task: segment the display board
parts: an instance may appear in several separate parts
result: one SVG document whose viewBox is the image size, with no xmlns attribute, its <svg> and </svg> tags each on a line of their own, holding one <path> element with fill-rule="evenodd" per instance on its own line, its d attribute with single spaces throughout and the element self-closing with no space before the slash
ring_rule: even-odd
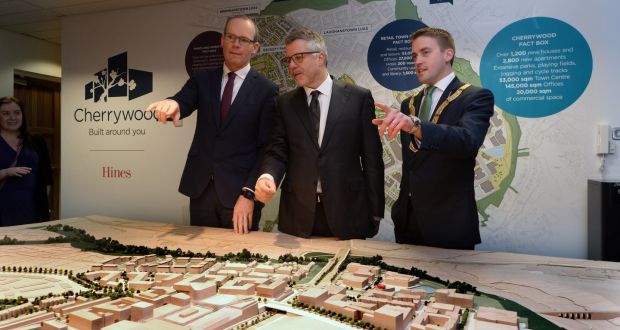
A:
<svg viewBox="0 0 620 330">
<path fill-rule="evenodd" d="M 262 1 L 188 1 L 63 19 L 62 166 L 61 217 L 97 214 L 176 223 L 188 223 L 188 199 L 176 191 L 195 126 L 195 115 L 184 120 L 182 128 L 158 124 L 150 114 L 142 112 L 149 103 L 172 95 L 181 88 L 191 70 L 220 65 L 222 58 L 217 42 L 227 16 L 242 13 L 253 15 L 261 32 L 261 51 L 252 61 L 252 66 L 277 83 L 283 92 L 295 87 L 279 59 L 283 57 L 284 37 L 294 27 L 308 27 L 324 34 L 329 52 L 329 74 L 371 90 L 376 101 L 398 106 L 418 85 L 410 55 L 410 33 L 423 26 L 434 26 L 450 30 L 457 44 L 454 70 L 461 80 L 492 89 L 497 103 L 488 135 L 479 153 L 475 181 L 483 242 L 478 249 L 578 257 L 586 257 L 586 178 L 618 175 L 620 168 L 615 154 L 607 158 L 606 169 L 601 171 L 595 149 L 596 123 L 620 126 L 620 116 L 612 103 L 612 78 L 618 70 L 614 61 L 620 54 L 603 35 L 620 25 L 612 14 L 620 9 L 620 5 L 610 0 L 600 1 L 586 8 L 592 15 L 583 15 L 584 5 L 559 1 L 405 1 Z M 386 213 L 377 240 L 394 240 L 390 209 L 399 191 L 401 160 L 399 140 L 383 138 L 386 181 Z M 277 200 L 266 206 L 261 225 L 268 230 L 276 230 Z"/>
</svg>

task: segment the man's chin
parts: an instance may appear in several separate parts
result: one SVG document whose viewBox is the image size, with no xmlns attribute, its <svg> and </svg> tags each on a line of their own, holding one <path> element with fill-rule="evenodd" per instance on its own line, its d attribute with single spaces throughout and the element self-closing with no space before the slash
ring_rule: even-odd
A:
<svg viewBox="0 0 620 330">
<path fill-rule="evenodd" d="M 295 79 L 297 86 L 302 87 L 305 85 L 305 80 L 301 79 Z"/>
<path fill-rule="evenodd" d="M 233 63 L 238 64 L 241 62 L 242 62 L 242 56 L 240 55 L 228 53 L 225 57 L 229 62 Z"/>
</svg>

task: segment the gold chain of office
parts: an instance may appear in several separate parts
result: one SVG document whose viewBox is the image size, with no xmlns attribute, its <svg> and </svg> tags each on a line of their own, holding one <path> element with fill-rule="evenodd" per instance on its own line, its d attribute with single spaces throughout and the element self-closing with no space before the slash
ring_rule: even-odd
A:
<svg viewBox="0 0 620 330">
<path fill-rule="evenodd" d="M 442 113 L 449 104 L 451 102 L 460 96 L 464 90 L 471 86 L 471 84 L 467 83 L 460 87 L 457 91 L 449 96 L 439 107 L 435 112 L 431 120 L 432 123 L 435 124 L 437 123 Z M 420 90 L 414 90 L 414 93 L 410 100 L 409 104 L 410 116 L 415 116 L 415 110 L 414 101 L 415 97 L 419 94 Z M 409 143 L 409 148 L 412 152 L 416 153 L 418 150 L 412 142 Z"/>
</svg>

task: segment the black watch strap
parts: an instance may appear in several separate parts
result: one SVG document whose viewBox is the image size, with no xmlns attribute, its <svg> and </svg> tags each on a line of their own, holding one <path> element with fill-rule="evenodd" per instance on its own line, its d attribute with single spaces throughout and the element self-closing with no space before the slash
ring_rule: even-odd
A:
<svg viewBox="0 0 620 330">
<path fill-rule="evenodd" d="M 254 192 L 248 189 L 242 189 L 240 195 L 252 201 L 256 200 L 255 199 L 255 196 Z"/>
</svg>

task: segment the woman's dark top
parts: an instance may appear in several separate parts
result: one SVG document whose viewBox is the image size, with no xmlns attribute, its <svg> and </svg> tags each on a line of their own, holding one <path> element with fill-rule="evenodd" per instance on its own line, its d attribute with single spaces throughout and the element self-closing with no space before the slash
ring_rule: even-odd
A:
<svg viewBox="0 0 620 330">
<path fill-rule="evenodd" d="M 47 147 L 43 138 L 39 136 L 31 136 L 32 143 L 23 146 L 17 160 L 16 167 L 29 167 L 33 170 L 28 174 L 21 177 L 6 177 L 4 186 L 0 190 L 0 226 L 10 226 L 45 221 L 49 220 L 49 207 L 47 195 L 47 186 L 52 184 L 52 175 L 49 155 Z M 15 161 L 16 152 L 0 135 L 0 169 L 6 169 Z"/>
</svg>

